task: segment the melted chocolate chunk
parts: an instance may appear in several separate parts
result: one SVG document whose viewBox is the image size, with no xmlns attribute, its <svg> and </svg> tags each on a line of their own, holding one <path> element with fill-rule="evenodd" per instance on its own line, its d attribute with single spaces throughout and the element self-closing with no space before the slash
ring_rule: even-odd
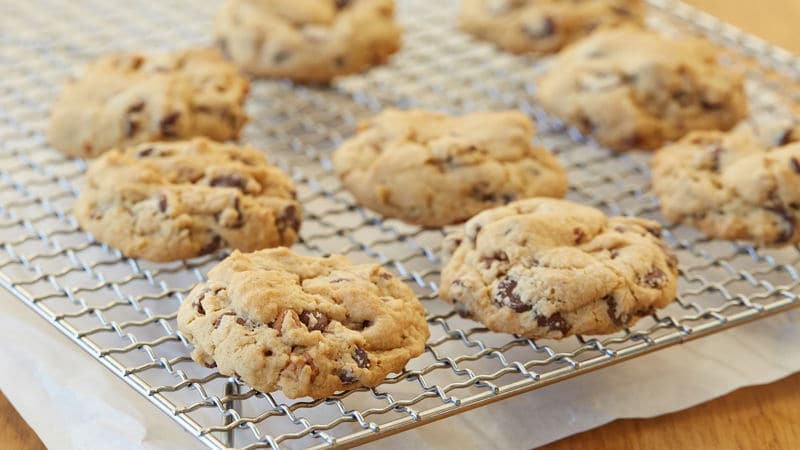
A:
<svg viewBox="0 0 800 450">
<path fill-rule="evenodd" d="M 126 137 L 130 138 L 136 135 L 136 134 L 139 130 L 140 124 L 136 121 L 134 121 L 130 119 L 126 119 L 125 124 L 125 133 Z"/>
<path fill-rule="evenodd" d="M 352 372 L 346 370 L 343 370 L 339 371 L 338 376 L 343 383 L 347 384 L 351 384 L 357 382 L 358 380 L 354 375 Z"/>
<path fill-rule="evenodd" d="M 158 204 L 159 208 L 159 211 L 163 213 L 166 212 L 168 204 L 167 205 L 167 200 L 166 195 L 162 193 L 162 194 L 159 195 L 159 200 Z"/>
<path fill-rule="evenodd" d="M 789 161 L 789 164 L 792 170 L 796 173 L 800 174 L 800 161 L 795 157 L 791 157 Z"/>
<path fill-rule="evenodd" d="M 344 56 L 337 56 L 334 60 L 335 65 L 338 67 L 342 67 L 344 66 L 346 61 Z"/>
<path fill-rule="evenodd" d="M 139 102 L 134 104 L 129 107 L 127 111 L 129 113 L 141 112 L 144 108 L 145 104 L 143 100 Z"/>
<path fill-rule="evenodd" d="M 246 320 L 245 319 L 241 317 L 237 317 L 235 321 L 236 321 L 236 323 L 242 326 L 243 326 L 246 324 Z"/>
<path fill-rule="evenodd" d="M 700 103 L 703 109 L 711 111 L 712 110 L 718 110 L 722 107 L 722 103 L 717 103 L 713 102 L 703 99 Z"/>
<path fill-rule="evenodd" d="M 609 294 L 604 297 L 603 299 L 607 306 L 608 315 L 611 320 L 613 324 L 619 327 L 623 326 L 627 322 L 617 313 L 617 303 L 613 295 Z"/>
<path fill-rule="evenodd" d="M 349 6 L 350 2 L 350 0 L 336 0 L 335 4 L 336 8 L 340 10 L 345 8 Z"/>
<path fill-rule="evenodd" d="M 517 286 L 518 282 L 510 277 L 506 277 L 498 283 L 496 293 L 494 297 L 494 301 L 501 306 L 509 307 L 514 311 L 520 313 L 528 311 L 532 309 L 531 305 L 523 303 L 520 297 L 514 293 L 514 290 Z"/>
<path fill-rule="evenodd" d="M 784 146 L 795 141 L 794 130 L 793 128 L 789 128 L 782 133 L 779 137 L 777 141 L 777 146 Z"/>
<path fill-rule="evenodd" d="M 653 266 L 651 271 L 644 275 L 643 280 L 645 284 L 652 288 L 658 288 L 662 287 L 667 280 L 667 276 L 660 268 Z"/>
<path fill-rule="evenodd" d="M 285 50 L 281 50 L 279 51 L 273 55 L 273 63 L 275 64 L 279 64 L 285 61 L 290 57 L 290 53 Z"/>
<path fill-rule="evenodd" d="M 159 124 L 160 129 L 163 136 L 169 138 L 173 138 L 177 137 L 177 131 L 175 128 L 177 124 L 180 114 L 179 112 L 174 112 L 162 118 Z"/>
<path fill-rule="evenodd" d="M 220 236 L 215 234 L 210 242 L 205 245 L 200 251 L 200 255 L 203 255 L 215 252 L 220 248 L 222 243 L 222 239 Z"/>
<path fill-rule="evenodd" d="M 367 352 L 362 348 L 357 346 L 352 356 L 358 367 L 363 368 L 369 368 L 371 365 Z"/>
<path fill-rule="evenodd" d="M 137 157 L 141 158 L 150 156 L 154 151 L 154 147 L 148 147 L 141 150 L 137 153 Z"/>
<path fill-rule="evenodd" d="M 226 312 L 216 317 L 212 324 L 213 328 L 217 329 L 221 323 L 222 319 L 226 316 L 233 316 L 236 314 L 233 312 Z"/>
<path fill-rule="evenodd" d="M 483 256 L 480 259 L 487 267 L 491 267 L 492 263 L 496 261 L 497 262 L 508 262 L 509 259 L 506 253 L 502 251 L 497 251 L 492 254 L 493 255 Z"/>
<path fill-rule="evenodd" d="M 242 212 L 239 197 L 234 198 L 234 208 L 237 213 L 237 221 L 230 225 L 230 228 L 238 229 L 244 226 L 244 213 Z"/>
<path fill-rule="evenodd" d="M 276 226 L 280 232 L 284 232 L 288 228 L 292 228 L 296 233 L 300 227 L 300 222 L 297 216 L 297 210 L 294 205 L 290 205 L 285 208 L 282 214 L 276 218 Z"/>
<path fill-rule="evenodd" d="M 205 365 L 204 363 L 205 367 L 212 369 L 217 367 L 217 364 L 214 362 L 210 362 L 212 363 L 207 363 Z"/>
<path fill-rule="evenodd" d="M 230 187 L 237 188 L 244 191 L 246 184 L 246 180 L 242 177 L 238 175 L 234 174 L 229 174 L 225 175 L 221 175 L 214 178 L 210 181 L 210 185 L 216 187 Z"/>
<path fill-rule="evenodd" d="M 550 317 L 541 316 L 537 317 L 537 325 L 541 327 L 546 327 L 550 329 L 550 330 L 559 331 L 564 335 L 566 335 L 570 328 L 565 320 L 558 311 Z"/>
<path fill-rule="evenodd" d="M 191 304 L 194 306 L 196 310 L 199 314 L 203 315 L 207 314 L 203 307 L 201 302 L 204 297 L 204 294 L 201 298 Z"/>
<path fill-rule="evenodd" d="M 781 217 L 785 225 L 782 230 L 776 241 L 778 243 L 783 243 L 787 242 L 791 240 L 794 234 L 795 226 L 795 220 L 793 216 L 782 206 L 770 208 L 766 209 Z"/>
<path fill-rule="evenodd" d="M 300 321 L 307 327 L 309 331 L 322 331 L 326 328 L 329 323 L 329 318 L 324 314 L 318 311 L 303 311 L 299 316 Z"/>
</svg>

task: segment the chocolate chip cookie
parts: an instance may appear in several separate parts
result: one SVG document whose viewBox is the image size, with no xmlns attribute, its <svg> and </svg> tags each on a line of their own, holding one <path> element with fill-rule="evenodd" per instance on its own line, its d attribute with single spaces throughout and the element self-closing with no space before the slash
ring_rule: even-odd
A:
<svg viewBox="0 0 800 450">
<path fill-rule="evenodd" d="M 468 221 L 463 229 L 448 236 L 444 244 L 445 264 L 441 275 L 440 297 L 456 304 L 457 311 L 484 324 L 491 330 L 512 333 L 531 338 L 561 338 L 575 334 L 607 334 L 633 324 L 641 317 L 669 304 L 675 298 L 677 282 L 677 259 L 660 238 L 659 223 L 632 217 L 607 217 L 599 210 L 562 200 L 538 198 L 524 200 L 483 212 Z"/>
<path fill-rule="evenodd" d="M 540 55 L 558 52 L 567 45 L 583 38 L 595 31 L 623 26 L 639 26 L 643 24 L 644 8 L 642 0 L 462 0 L 459 24 L 463 30 L 480 38 L 493 42 L 504 50 L 516 53 L 531 53 Z"/>
<path fill-rule="evenodd" d="M 236 251 L 209 272 L 207 281 L 196 286 L 185 299 L 178 312 L 178 328 L 195 347 L 191 357 L 198 363 L 217 368 L 221 374 L 237 377 L 257 390 L 267 392 L 281 389 L 288 398 L 308 397 L 322 398 L 336 391 L 380 384 L 388 374 L 402 371 L 408 361 L 422 353 L 429 335 L 424 309 L 410 288 L 376 264 L 354 264 L 344 256 L 321 258 L 296 255 L 284 247 L 245 254 Z"/>
<path fill-rule="evenodd" d="M 765 146 L 745 127 L 732 133 L 710 132 L 698 132 L 691 134 L 682 140 L 659 151 L 652 160 L 653 191 L 659 196 L 662 213 L 671 221 L 695 226 L 709 236 L 724 239 L 748 239 L 764 245 L 786 245 L 800 242 L 800 143 L 788 143 L 792 135 L 784 135 L 775 146 Z"/>
<path fill-rule="evenodd" d="M 555 157 L 543 148 L 532 144 L 534 129 L 532 122 L 523 114 L 515 111 L 474 113 L 461 116 L 448 116 L 440 113 L 418 110 L 405 111 L 388 110 L 360 124 L 357 135 L 344 143 L 333 155 L 334 168 L 346 187 L 359 203 L 386 216 L 429 227 L 437 227 L 464 221 L 480 211 L 521 198 L 540 196 L 562 197 L 567 189 L 567 178 L 564 170 Z"/>
<path fill-rule="evenodd" d="M 373 66 L 385 63 L 401 46 L 401 31 L 394 19 L 394 0 L 276 0 L 272 1 L 250 0 L 227 0 L 217 14 L 215 25 L 216 39 L 222 51 L 247 72 L 257 76 L 288 78 L 296 81 L 325 83 L 340 75 L 362 72 Z"/>
<path fill-rule="evenodd" d="M 302 214 L 291 179 L 277 168 L 269 165 L 261 152 L 252 148 L 216 143 L 202 137 L 194 140 L 143 144 L 123 150 L 111 150 L 90 164 L 85 183 L 73 211 L 81 227 L 100 241 L 120 249 L 126 256 L 143 258 L 154 261 L 171 261 L 208 254 L 226 246 L 246 251 L 291 244 L 297 239 Z"/>
<path fill-rule="evenodd" d="M 247 120 L 244 104 L 249 88 L 249 82 L 237 73 L 237 69 L 214 50 L 195 49 L 169 54 L 151 54 L 121 53 L 103 57 L 88 66 L 80 77 L 67 83 L 51 111 L 48 138 L 53 147 L 71 156 L 92 158 L 112 148 L 129 146 L 144 142 L 185 139 L 197 136 L 205 136 L 218 141 L 236 139 Z"/>
<path fill-rule="evenodd" d="M 748 113 L 742 76 L 719 64 L 717 51 L 706 41 L 694 38 L 674 39 L 639 30 L 599 31 L 561 53 L 538 83 L 537 98 L 544 108 L 602 144 L 616 150 L 653 149 L 668 141 L 677 139 L 694 130 L 715 129 L 728 130 Z"/>
</svg>

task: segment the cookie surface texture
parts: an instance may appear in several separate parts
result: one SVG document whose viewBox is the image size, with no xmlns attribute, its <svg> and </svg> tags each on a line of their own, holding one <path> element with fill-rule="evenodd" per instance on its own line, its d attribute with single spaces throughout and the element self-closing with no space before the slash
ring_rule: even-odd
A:
<svg viewBox="0 0 800 450">
<path fill-rule="evenodd" d="M 240 75 L 236 67 L 225 60 L 219 52 L 212 50 L 196 49 L 167 54 L 155 54 L 119 53 L 100 58 L 86 67 L 81 75 L 66 84 L 51 111 L 48 133 L 48 140 L 53 147 L 70 156 L 91 158 L 113 148 L 121 148 L 145 142 L 188 139 L 198 136 L 204 136 L 216 141 L 236 140 L 248 119 L 243 106 L 250 88 L 248 80 Z"/>
<path fill-rule="evenodd" d="M 268 392 L 280 389 L 289 398 L 307 397 L 320 398 L 338 391 L 364 386 L 377 386 L 388 374 L 402 371 L 408 361 L 422 353 L 429 334 L 424 309 L 409 287 L 377 264 L 354 264 L 342 255 L 323 258 L 301 256 L 282 248 L 246 254 L 235 252 L 209 272 L 208 281 L 195 287 L 185 299 L 178 312 L 179 330 L 196 346 L 191 356 L 199 363 L 216 368 L 223 374 L 235 376 L 259 391 Z"/>
<path fill-rule="evenodd" d="M 401 30 L 394 20 L 394 0 L 227 0 L 216 15 L 215 28 L 217 43 L 225 54 L 246 72 L 257 76 L 287 78 L 301 82 L 325 83 L 337 76 L 362 72 L 373 66 L 382 64 L 401 47 Z"/>
<path fill-rule="evenodd" d="M 361 204 L 386 216 L 429 227 L 436 227 L 464 221 L 482 210 L 504 204 L 516 199 L 537 196 L 562 197 L 567 189 L 566 173 L 556 158 L 544 148 L 532 144 L 534 130 L 532 122 L 522 113 L 513 111 L 472 113 L 462 116 L 452 116 L 420 110 L 388 110 L 360 124 L 357 134 L 341 145 L 333 155 L 334 168 L 345 186 Z"/>
<path fill-rule="evenodd" d="M 247 251 L 295 243 L 302 218 L 302 209 L 296 199 L 295 188 L 290 178 L 277 168 L 268 164 L 262 152 L 252 148 L 216 143 L 200 137 L 190 141 L 143 144 L 124 150 L 112 150 L 92 162 L 88 169 L 86 183 L 79 196 L 74 212 L 79 224 L 99 241 L 120 249 L 126 256 L 143 258 L 154 261 L 168 261 L 189 258 L 213 252 L 225 246 Z"/>
<path fill-rule="evenodd" d="M 557 52 L 569 44 L 581 39 L 596 31 L 624 26 L 642 26 L 644 17 L 644 8 L 642 0 L 462 0 L 459 21 L 461 29 L 480 38 L 494 43 L 504 50 L 516 53 L 528 53 L 543 55 Z"/>
<path fill-rule="evenodd" d="M 672 39 L 647 31 L 623 29 L 599 32 L 561 52 L 538 82 L 537 97 L 544 109 L 597 140 L 601 144 L 616 150 L 654 149 L 669 141 L 677 140 L 692 130 L 728 130 L 747 115 L 747 107 L 743 78 L 740 74 L 720 65 L 716 49 L 705 41 L 693 38 Z"/>
<path fill-rule="evenodd" d="M 641 317 L 669 304 L 675 298 L 677 282 L 677 259 L 661 240 L 659 225 L 653 221 L 628 217 L 607 217 L 597 209 L 562 200 L 537 198 L 524 200 L 483 212 L 466 223 L 463 230 L 450 235 L 445 239 L 440 295 L 444 300 L 454 303 L 456 310 L 495 331 L 512 333 L 531 338 L 561 338 L 576 334 L 607 334 L 633 324 Z"/>
<path fill-rule="evenodd" d="M 732 133 L 710 132 L 697 132 L 672 145 L 661 149 L 652 160 L 653 189 L 659 199 L 662 212 L 669 220 L 694 226 L 710 237 L 733 240 L 746 239 L 764 245 L 786 245 L 800 242 L 800 143 L 791 143 L 794 129 L 790 128 L 780 133 L 773 146 L 768 146 L 744 127 Z"/>
</svg>

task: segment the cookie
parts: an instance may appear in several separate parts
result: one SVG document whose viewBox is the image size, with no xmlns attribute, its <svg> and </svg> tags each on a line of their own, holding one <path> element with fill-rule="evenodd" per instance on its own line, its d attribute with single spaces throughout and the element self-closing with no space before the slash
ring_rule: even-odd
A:
<svg viewBox="0 0 800 450">
<path fill-rule="evenodd" d="M 610 333 L 633 324 L 641 317 L 669 304 L 676 297 L 677 275 L 677 259 L 660 238 L 660 226 L 657 222 L 631 217 L 607 217 L 597 209 L 562 200 L 537 198 L 524 200 L 483 212 L 467 222 L 463 230 L 448 235 L 443 246 L 445 264 L 441 276 L 440 297 L 454 303 L 459 312 L 484 324 L 493 331 L 512 333 L 530 338 L 563 338 L 570 335 Z"/>
<path fill-rule="evenodd" d="M 301 82 L 325 83 L 337 76 L 361 72 L 384 62 L 401 47 L 401 30 L 394 20 L 394 0 L 275 0 L 271 1 L 251 0 L 227 0 L 216 15 L 215 32 L 219 47 L 246 72 L 256 76 L 286 78 Z"/>
<path fill-rule="evenodd" d="M 185 299 L 178 312 L 178 328 L 194 347 L 192 358 L 200 364 L 217 368 L 220 373 L 237 377 L 258 391 L 267 392 L 281 390 L 289 398 L 329 396 L 336 391 L 380 384 L 388 374 L 402 371 L 408 361 L 422 353 L 429 335 L 424 309 L 409 287 L 376 264 L 353 264 L 348 258 L 338 255 L 325 258 L 301 256 L 283 248 L 244 254 L 236 251 L 209 272 L 207 281 L 196 286 Z"/>
<path fill-rule="evenodd" d="M 79 224 L 99 241 L 120 249 L 126 256 L 143 258 L 154 261 L 171 261 L 208 254 L 226 246 L 246 251 L 291 244 L 297 240 L 302 214 L 301 206 L 297 201 L 294 187 L 291 179 L 277 168 L 269 165 L 261 152 L 253 148 L 216 143 L 202 137 L 187 141 L 142 144 L 123 150 L 111 150 L 92 162 L 87 171 L 86 182 L 73 209 Z"/>
<path fill-rule="evenodd" d="M 543 108 L 601 143 L 615 150 L 654 149 L 669 141 L 675 140 L 694 130 L 715 129 L 728 130 L 748 114 L 742 75 L 719 65 L 717 52 L 711 44 L 696 38 L 672 39 L 651 32 L 636 30 L 599 31 L 562 52 L 538 82 L 537 97 Z"/>
<path fill-rule="evenodd" d="M 236 139 L 247 120 L 244 104 L 249 88 L 249 81 L 238 74 L 237 69 L 214 50 L 196 49 L 169 54 L 153 54 L 119 53 L 101 58 L 88 66 L 79 78 L 67 83 L 52 109 L 47 135 L 51 146 L 70 156 L 93 158 L 112 148 L 125 147 L 145 142 L 186 139 L 197 136 L 205 136 L 217 141 Z"/>
<path fill-rule="evenodd" d="M 543 55 L 557 52 L 569 44 L 584 38 L 595 31 L 623 26 L 642 26 L 644 18 L 644 8 L 642 0 L 462 0 L 459 24 L 461 29 L 481 39 L 491 41 L 504 50 L 516 53 L 528 53 Z"/>
<path fill-rule="evenodd" d="M 388 110 L 360 124 L 357 135 L 344 143 L 333 155 L 334 168 L 345 186 L 361 204 L 386 216 L 429 227 L 437 227 L 464 221 L 480 211 L 521 198 L 540 196 L 562 197 L 567 189 L 567 178 L 564 170 L 555 157 L 545 149 L 531 143 L 534 133 L 533 123 L 524 115 L 515 111 L 474 113 L 461 116 L 452 116 L 421 110 Z"/>
<path fill-rule="evenodd" d="M 791 143 L 781 146 L 765 146 L 746 127 L 733 133 L 711 132 L 698 132 L 691 134 L 679 142 L 661 149 L 652 160 L 653 191 L 659 197 L 662 214 L 669 220 L 694 226 L 710 237 L 733 240 L 746 239 L 764 245 L 782 245 L 800 243 L 800 143 Z M 777 144 L 786 142 L 782 137 Z"/>
</svg>

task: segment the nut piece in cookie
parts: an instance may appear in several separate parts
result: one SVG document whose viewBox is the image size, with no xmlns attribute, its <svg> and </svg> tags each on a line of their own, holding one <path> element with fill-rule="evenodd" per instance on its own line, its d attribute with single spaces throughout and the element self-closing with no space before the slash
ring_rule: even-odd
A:
<svg viewBox="0 0 800 450">
<path fill-rule="evenodd" d="M 224 246 L 248 251 L 291 244 L 297 240 L 303 210 L 296 199 L 295 188 L 290 178 L 277 168 L 269 164 L 261 152 L 253 148 L 213 142 L 203 137 L 193 140 L 144 144 L 126 149 L 107 152 L 90 164 L 85 184 L 75 206 L 74 213 L 81 227 L 100 241 L 120 249 L 126 256 L 143 258 L 154 261 L 169 261 L 194 257 L 214 252 Z"/>
<path fill-rule="evenodd" d="M 428 227 L 437 227 L 464 221 L 480 211 L 523 198 L 538 196 L 562 197 L 567 189 L 566 173 L 555 157 L 545 149 L 532 144 L 534 132 L 533 122 L 518 111 L 484 112 L 455 116 L 420 110 L 388 110 L 360 124 L 357 135 L 343 143 L 333 156 L 334 168 L 344 185 L 361 204 L 385 216 Z"/>
<path fill-rule="evenodd" d="M 465 224 L 464 229 L 447 236 L 444 246 L 444 265 L 441 278 L 440 296 L 466 315 L 496 331 L 516 334 L 530 338 L 560 338 L 580 334 L 607 334 L 633 324 L 641 317 L 667 305 L 675 299 L 678 273 L 677 259 L 660 237 L 661 228 L 657 222 L 631 217 L 607 217 L 597 209 L 562 200 L 535 198 L 516 202 L 480 213 Z"/>
<path fill-rule="evenodd" d="M 380 384 L 388 374 L 402 371 L 409 360 L 423 353 L 429 334 L 424 309 L 410 288 L 377 264 L 354 264 L 343 255 L 324 258 L 301 256 L 283 247 L 246 254 L 236 251 L 209 272 L 207 281 L 196 286 L 185 299 L 178 312 L 178 327 L 183 334 L 195 347 L 191 357 L 198 363 L 218 369 L 221 374 L 239 377 L 243 382 L 262 392 L 281 390 L 289 398 L 309 397 L 322 398 L 341 390 Z"/>
<path fill-rule="evenodd" d="M 598 32 L 566 49 L 553 61 L 549 71 L 538 80 L 537 99 L 545 109 L 604 145 L 615 150 L 653 149 L 695 130 L 728 130 L 747 115 L 743 76 L 719 64 L 717 50 L 708 42 L 694 38 L 672 39 L 648 31 L 621 29 Z"/>
<path fill-rule="evenodd" d="M 459 23 L 461 29 L 481 39 L 485 39 L 510 52 L 543 55 L 557 52 L 569 44 L 584 38 L 590 34 L 600 30 L 617 28 L 622 26 L 637 27 L 643 25 L 644 15 L 643 0 L 461 0 Z"/>
<path fill-rule="evenodd" d="M 676 143 L 663 148 L 652 159 L 653 190 L 659 198 L 662 212 L 669 220 L 694 226 L 710 237 L 733 240 L 738 239 L 752 240 L 759 244 L 774 246 L 800 243 L 800 143 L 792 143 L 792 127 L 770 146 L 755 136 L 749 128 L 743 127 L 730 133 L 714 132 L 695 132 Z"/>
<path fill-rule="evenodd" d="M 247 73 L 257 76 L 287 78 L 301 82 L 325 83 L 340 75 L 362 72 L 373 66 L 385 63 L 401 46 L 401 30 L 394 20 L 394 0 L 389 0 L 226 0 L 216 16 L 215 35 L 219 48 Z"/>
<path fill-rule="evenodd" d="M 52 109 L 47 136 L 51 145 L 69 156 L 94 158 L 107 150 L 148 142 L 185 139 L 197 136 L 204 136 L 217 141 L 236 139 L 247 120 L 244 103 L 249 90 L 249 83 L 217 50 L 195 49 L 169 54 L 152 54 L 120 53 L 103 57 L 89 65 L 80 77 L 67 83 Z"/>
</svg>

